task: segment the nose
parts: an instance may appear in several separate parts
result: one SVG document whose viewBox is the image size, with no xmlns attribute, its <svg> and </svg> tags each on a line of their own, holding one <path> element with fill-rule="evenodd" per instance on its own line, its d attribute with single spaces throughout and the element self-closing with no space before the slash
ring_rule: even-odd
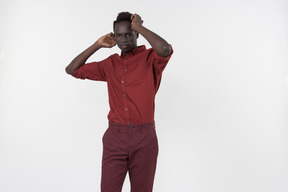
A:
<svg viewBox="0 0 288 192">
<path fill-rule="evenodd" d="M 121 42 L 123 42 L 127 41 L 127 37 L 125 35 L 121 35 L 119 39 L 120 39 Z"/>
</svg>

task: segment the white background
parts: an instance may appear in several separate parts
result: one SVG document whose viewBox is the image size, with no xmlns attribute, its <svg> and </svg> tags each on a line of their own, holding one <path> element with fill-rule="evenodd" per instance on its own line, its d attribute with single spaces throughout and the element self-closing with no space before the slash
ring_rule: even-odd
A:
<svg viewBox="0 0 288 192">
<path fill-rule="evenodd" d="M 112 23 L 120 11 L 136 12 L 142 16 L 145 26 L 165 38 L 174 47 L 174 54 L 163 74 L 162 82 L 156 100 L 156 112 L 155 117 L 160 148 L 157 171 L 154 186 L 154 192 L 288 192 L 288 186 L 288 44 L 288 0 L 243 0 L 239 1 L 217 0 L 179 0 L 175 1 L 161 0 L 132 1 L 68 0 L 1 0 L 0 11 L 0 192 L 91 192 L 100 191 L 101 160 L 102 152 L 102 135 L 107 127 L 107 115 L 109 110 L 106 83 L 76 79 L 66 74 L 64 69 L 73 58 L 93 43 L 101 36 L 112 31 Z M 103 49 L 91 57 L 88 61 L 101 60 L 113 53 L 121 51 L 115 47 L 111 49 Z M 124 183 L 123 191 L 129 191 L 128 179 Z M 149 46 L 144 38 L 140 37 L 138 43 Z"/>
</svg>

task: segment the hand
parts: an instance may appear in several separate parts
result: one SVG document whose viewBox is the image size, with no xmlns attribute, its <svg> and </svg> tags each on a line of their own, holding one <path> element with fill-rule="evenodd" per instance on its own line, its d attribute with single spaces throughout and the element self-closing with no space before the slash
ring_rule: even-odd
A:
<svg viewBox="0 0 288 192">
<path fill-rule="evenodd" d="M 116 42 L 114 38 L 113 33 L 109 33 L 105 35 L 98 39 L 97 42 L 101 47 L 110 48 L 111 48 L 116 45 Z"/>
<path fill-rule="evenodd" d="M 131 22 L 132 20 L 131 25 L 131 29 L 137 31 L 137 27 L 142 26 L 143 22 L 143 21 L 139 15 L 137 14 L 133 14 L 131 17 Z"/>
</svg>

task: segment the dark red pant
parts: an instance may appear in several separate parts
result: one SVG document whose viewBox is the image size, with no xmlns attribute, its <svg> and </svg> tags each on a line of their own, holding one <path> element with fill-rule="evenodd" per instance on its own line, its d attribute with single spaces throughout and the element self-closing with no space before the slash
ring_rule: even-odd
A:
<svg viewBox="0 0 288 192">
<path fill-rule="evenodd" d="M 126 125 L 109 122 L 109 127 L 106 131 L 103 137 L 103 150 L 102 169 L 101 188 L 101 192 L 121 192 L 123 184 L 127 172 L 128 170 L 131 186 L 131 192 L 152 192 L 158 153 L 158 143 L 154 123 L 150 123 L 133 125 Z"/>
</svg>

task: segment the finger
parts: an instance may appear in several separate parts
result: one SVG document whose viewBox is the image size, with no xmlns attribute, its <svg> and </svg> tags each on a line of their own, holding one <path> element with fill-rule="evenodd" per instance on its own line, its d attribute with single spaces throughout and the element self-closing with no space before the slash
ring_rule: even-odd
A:
<svg viewBox="0 0 288 192">
<path fill-rule="evenodd" d="M 112 33 L 108 33 L 110 34 L 107 34 L 106 39 L 110 40 L 113 39 L 114 39 L 114 37 Z"/>
<path fill-rule="evenodd" d="M 133 20 L 136 16 L 136 14 L 134 14 L 131 16 L 131 20 Z"/>
<path fill-rule="evenodd" d="M 137 17 L 141 19 L 141 16 L 136 13 L 134 14 L 136 18 Z"/>
<path fill-rule="evenodd" d="M 117 42 L 114 40 L 116 39 L 112 38 L 108 40 L 110 41 L 109 42 L 113 44 Z"/>
</svg>

